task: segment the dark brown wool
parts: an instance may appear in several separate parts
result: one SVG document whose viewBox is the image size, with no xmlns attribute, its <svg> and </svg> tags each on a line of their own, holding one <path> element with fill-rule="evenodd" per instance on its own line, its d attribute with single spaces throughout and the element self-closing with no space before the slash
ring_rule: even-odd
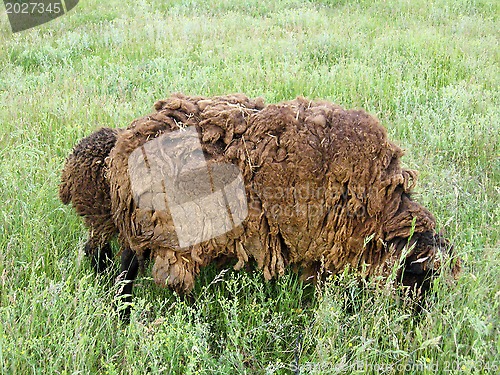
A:
<svg viewBox="0 0 500 375">
<path fill-rule="evenodd" d="M 83 139 L 74 149 L 72 153 L 67 159 L 62 174 L 61 183 L 59 187 L 59 197 L 64 204 L 71 203 L 78 214 L 84 217 L 85 223 L 89 230 L 89 239 L 85 248 L 87 255 L 93 256 L 93 261 L 101 263 L 94 264 L 99 270 L 104 270 L 106 259 L 112 257 L 109 242 L 117 234 L 117 229 L 113 222 L 111 208 L 111 199 L 109 189 L 109 183 L 105 175 L 106 167 L 105 160 L 115 144 L 117 135 L 121 130 L 107 129 L 102 129 Z"/>
</svg>

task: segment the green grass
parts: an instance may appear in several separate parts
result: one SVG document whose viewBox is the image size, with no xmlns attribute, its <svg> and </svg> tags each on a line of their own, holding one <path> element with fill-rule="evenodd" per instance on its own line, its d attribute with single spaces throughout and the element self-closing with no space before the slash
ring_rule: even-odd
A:
<svg viewBox="0 0 500 375">
<path fill-rule="evenodd" d="M 380 373 L 388 374 L 495 373 L 500 366 L 500 235 L 499 3 L 493 0 L 309 1 L 288 0 L 268 2 L 250 0 L 102 2 L 87 0 L 65 16 L 37 28 L 12 35 L 4 12 L 0 16 L 0 343 L 0 374 L 236 374 L 294 374 L 298 363 L 301 374 Z M 147 275 L 138 281 L 130 326 L 122 325 L 112 307 L 114 293 L 113 274 L 95 277 L 81 251 L 87 235 L 79 218 L 56 198 L 59 175 L 65 158 L 78 140 L 100 126 L 123 127 L 151 110 L 154 101 L 176 91 L 207 95 L 243 92 L 251 96 L 262 96 L 269 102 L 291 99 L 298 95 L 331 100 L 346 107 L 361 107 L 378 116 L 388 129 L 391 138 L 407 150 L 404 165 L 421 171 L 416 197 L 432 211 L 464 261 L 464 273 L 455 285 L 438 278 L 424 311 L 416 317 L 404 299 L 397 298 L 384 287 L 361 286 L 348 273 L 319 288 L 302 284 L 293 273 L 267 284 L 260 273 L 204 271 L 195 287 L 194 302 L 183 302 L 170 291 L 157 288 Z"/>
</svg>

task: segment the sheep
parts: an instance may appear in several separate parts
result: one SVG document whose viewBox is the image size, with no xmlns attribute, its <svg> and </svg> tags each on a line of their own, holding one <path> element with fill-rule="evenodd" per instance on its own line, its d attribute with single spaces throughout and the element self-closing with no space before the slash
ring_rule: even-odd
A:
<svg viewBox="0 0 500 375">
<path fill-rule="evenodd" d="M 184 295 L 191 292 L 200 269 L 217 260 L 234 263 L 236 271 L 253 259 L 267 281 L 283 274 L 288 265 L 299 272 L 304 280 L 315 280 L 323 275 L 340 273 L 347 267 L 356 270 L 366 277 L 387 277 L 397 268 L 397 279 L 406 287 L 423 292 L 429 288 L 430 282 L 446 266 L 454 277 L 460 272 L 460 262 L 446 238 L 435 231 L 436 220 L 429 211 L 412 199 L 411 194 L 416 183 L 417 172 L 400 167 L 402 149 L 387 139 L 387 132 L 374 117 L 361 110 L 348 110 L 326 101 L 311 101 L 301 97 L 274 105 L 265 105 L 262 99 L 251 99 L 241 94 L 212 97 L 174 95 L 155 103 L 155 112 L 136 120 L 125 130 L 103 129 L 83 140 L 68 159 L 62 175 L 61 200 L 65 203 L 72 202 L 77 212 L 84 216 L 90 231 L 87 254 L 100 258 L 109 257 L 109 240 L 117 235 L 122 249 L 121 280 L 129 281 L 123 294 L 131 294 L 133 280 L 149 259 L 153 261 L 152 276 L 158 285 L 167 286 Z M 222 190 L 225 184 L 240 179 L 244 193 L 221 207 L 235 205 L 243 217 L 224 233 L 186 242 L 178 230 L 199 231 L 198 225 L 189 225 L 190 216 L 180 229 L 174 219 L 175 194 L 169 194 L 171 174 L 162 172 L 168 167 L 177 171 L 174 158 L 184 153 L 190 156 L 183 163 L 198 160 L 194 170 L 206 167 L 213 181 L 219 184 L 205 195 Z M 202 164 L 186 143 L 178 140 L 188 129 L 197 134 L 203 157 Z M 175 182 L 196 190 L 197 183 L 180 180 Z M 223 166 L 234 166 L 222 170 L 228 173 L 216 173 Z"/>
</svg>

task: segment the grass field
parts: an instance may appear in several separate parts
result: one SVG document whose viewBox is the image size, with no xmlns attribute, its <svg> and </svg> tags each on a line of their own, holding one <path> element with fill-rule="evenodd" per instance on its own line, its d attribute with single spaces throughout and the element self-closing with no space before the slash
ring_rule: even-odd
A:
<svg viewBox="0 0 500 375">
<path fill-rule="evenodd" d="M 500 366 L 500 136 L 499 1 L 489 0 L 308 1 L 286 0 L 271 2 L 250 0 L 178 1 L 143 0 L 135 2 L 86 0 L 67 15 L 42 26 L 13 35 L 3 9 L 0 20 L 0 374 L 397 374 L 498 373 Z M 204 271 L 196 286 L 193 302 L 184 302 L 168 290 L 158 289 L 147 275 L 138 280 L 130 325 L 122 325 L 112 307 L 114 271 L 102 277 L 95 276 L 81 250 L 87 236 L 80 219 L 57 199 L 57 189 L 64 160 L 76 142 L 100 126 L 123 127 L 151 110 L 155 100 L 176 92 L 209 95 L 243 92 L 250 96 L 262 96 L 269 102 L 292 99 L 298 95 L 331 100 L 345 107 L 363 108 L 379 117 L 393 139 L 406 150 L 405 166 L 421 171 L 416 198 L 436 215 L 439 228 L 445 230 L 465 264 L 463 274 L 454 285 L 444 277 L 437 280 L 422 314 L 414 316 L 410 307 L 385 288 L 362 287 L 348 273 L 318 288 L 302 284 L 294 273 L 267 284 L 260 273 Z"/>
</svg>

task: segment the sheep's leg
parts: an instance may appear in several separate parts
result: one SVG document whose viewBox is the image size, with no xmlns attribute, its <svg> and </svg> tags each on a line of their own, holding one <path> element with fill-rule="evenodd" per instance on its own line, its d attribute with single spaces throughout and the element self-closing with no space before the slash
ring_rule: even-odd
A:
<svg viewBox="0 0 500 375">
<path fill-rule="evenodd" d="M 105 271 L 111 263 L 113 256 L 111 247 L 109 242 L 105 242 L 101 244 L 97 243 L 94 239 L 90 238 L 87 242 L 85 246 L 85 254 L 91 258 L 91 262 L 92 266 L 97 273 L 101 273 Z"/>
<path fill-rule="evenodd" d="M 104 272 L 112 262 L 113 255 L 110 243 L 105 243 L 107 244 L 102 245 L 98 250 L 93 253 L 91 260 L 93 268 L 99 273 Z"/>
<path fill-rule="evenodd" d="M 121 257 L 121 271 L 117 279 L 117 281 L 119 288 L 116 295 L 116 299 L 118 303 L 118 310 L 123 321 L 128 321 L 131 307 L 133 283 L 138 274 L 139 268 L 139 262 L 136 255 L 130 248 L 127 247 L 123 249 Z"/>
</svg>

